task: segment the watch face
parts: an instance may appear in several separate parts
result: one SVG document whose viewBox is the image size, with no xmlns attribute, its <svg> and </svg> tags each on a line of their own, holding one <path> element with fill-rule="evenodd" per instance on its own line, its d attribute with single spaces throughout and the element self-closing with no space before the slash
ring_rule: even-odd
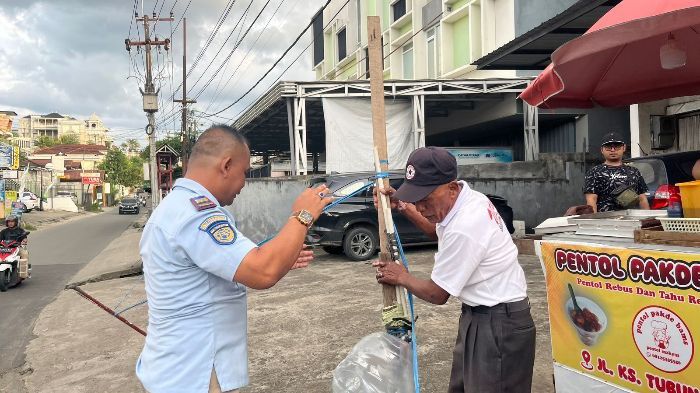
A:
<svg viewBox="0 0 700 393">
<path fill-rule="evenodd" d="M 308 225 L 312 223 L 313 221 L 313 217 L 311 213 L 307 211 L 301 211 L 299 214 L 299 218 Z"/>
</svg>

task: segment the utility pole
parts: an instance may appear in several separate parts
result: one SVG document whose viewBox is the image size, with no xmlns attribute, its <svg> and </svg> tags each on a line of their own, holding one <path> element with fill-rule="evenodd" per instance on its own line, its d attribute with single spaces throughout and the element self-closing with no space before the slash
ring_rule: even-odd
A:
<svg viewBox="0 0 700 393">
<path fill-rule="evenodd" d="M 192 103 L 196 103 L 196 100 L 188 100 L 186 96 L 187 95 L 186 74 L 186 18 L 183 18 L 183 56 L 182 69 L 183 73 L 182 92 L 182 100 L 174 100 L 174 101 L 182 104 L 181 134 L 182 138 L 182 152 L 183 174 L 186 174 L 190 147 L 189 145 L 190 139 L 187 124 L 187 104 Z"/>
<path fill-rule="evenodd" d="M 143 99 L 143 110 L 147 113 L 148 123 L 146 127 L 146 132 L 149 138 L 149 146 L 150 158 L 149 173 L 151 185 L 152 210 L 156 208 L 160 199 L 159 181 L 158 176 L 156 158 L 155 112 L 158 112 L 158 94 L 153 83 L 152 76 L 152 58 L 151 53 L 152 47 L 159 47 L 163 46 L 166 51 L 169 50 L 170 39 L 160 40 L 156 37 L 154 41 L 150 39 L 150 22 L 162 21 L 169 22 L 174 20 L 172 15 L 168 18 L 158 18 L 154 12 L 152 19 L 147 14 L 140 18 L 135 15 L 137 21 L 143 23 L 144 29 L 144 41 L 140 41 L 132 42 L 128 37 L 125 41 L 127 51 L 130 51 L 132 46 L 141 47 L 145 47 L 146 63 L 146 79 L 144 88 L 141 92 Z"/>
</svg>

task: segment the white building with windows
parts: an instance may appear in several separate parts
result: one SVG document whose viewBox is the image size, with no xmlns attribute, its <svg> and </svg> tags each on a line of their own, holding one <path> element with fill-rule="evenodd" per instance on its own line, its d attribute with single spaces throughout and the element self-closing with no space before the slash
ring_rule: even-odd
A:
<svg viewBox="0 0 700 393">
<path fill-rule="evenodd" d="M 92 114 L 87 120 L 82 120 L 60 114 L 55 112 L 45 115 L 27 115 L 20 119 L 17 136 L 13 138 L 13 142 L 19 146 L 23 150 L 30 152 L 34 150 L 34 143 L 40 137 L 49 137 L 54 139 L 58 139 L 62 136 L 67 135 L 74 135 L 78 140 L 78 144 L 90 144 L 108 146 L 111 144 L 112 140 L 108 129 L 103 122 L 96 114 Z"/>
<path fill-rule="evenodd" d="M 333 0 L 325 10 L 314 17 L 314 38 L 323 36 L 323 40 L 314 39 L 313 63 L 317 80 L 343 80 L 366 79 L 368 66 L 367 51 L 367 16 L 379 16 L 381 20 L 384 58 L 384 79 L 473 79 L 501 77 L 506 78 L 515 77 L 515 71 L 477 71 L 473 62 L 515 38 L 514 0 L 352 0 L 347 4 L 342 0 Z"/>
</svg>

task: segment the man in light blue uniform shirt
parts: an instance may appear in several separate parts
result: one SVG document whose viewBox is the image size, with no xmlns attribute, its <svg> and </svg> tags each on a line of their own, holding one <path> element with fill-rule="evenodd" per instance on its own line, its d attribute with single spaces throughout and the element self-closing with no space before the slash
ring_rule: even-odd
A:
<svg viewBox="0 0 700 393">
<path fill-rule="evenodd" d="M 290 219 L 275 238 L 259 248 L 236 229 L 234 218 L 224 207 L 231 204 L 245 184 L 245 173 L 249 169 L 250 155 L 244 136 L 227 126 L 219 125 L 204 131 L 194 146 L 185 178 L 177 180 L 172 191 L 154 211 L 145 227 L 140 244 L 149 309 L 148 333 L 144 347 L 136 366 L 136 373 L 146 390 L 152 393 L 169 392 L 232 392 L 248 384 L 247 349 L 247 316 L 246 287 L 265 289 L 271 287 L 291 269 L 306 266 L 313 258 L 312 252 L 303 250 L 303 243 L 307 229 L 331 200 L 323 195 L 329 191 L 325 186 L 305 190 L 292 206 Z"/>
</svg>

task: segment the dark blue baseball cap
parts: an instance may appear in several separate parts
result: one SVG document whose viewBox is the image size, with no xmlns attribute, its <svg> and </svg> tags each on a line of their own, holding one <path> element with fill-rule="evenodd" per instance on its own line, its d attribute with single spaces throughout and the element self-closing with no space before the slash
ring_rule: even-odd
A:
<svg viewBox="0 0 700 393">
<path fill-rule="evenodd" d="M 394 196 L 404 202 L 414 203 L 425 198 L 438 187 L 451 182 L 457 179 L 457 165 L 456 158 L 444 148 L 436 147 L 426 147 L 417 149 L 411 153 L 407 161 L 405 177 L 405 180 Z"/>
<path fill-rule="evenodd" d="M 608 144 L 625 144 L 625 143 L 621 135 L 615 132 L 611 132 L 605 135 L 604 135 L 602 139 L 601 146 L 604 146 Z"/>
</svg>

